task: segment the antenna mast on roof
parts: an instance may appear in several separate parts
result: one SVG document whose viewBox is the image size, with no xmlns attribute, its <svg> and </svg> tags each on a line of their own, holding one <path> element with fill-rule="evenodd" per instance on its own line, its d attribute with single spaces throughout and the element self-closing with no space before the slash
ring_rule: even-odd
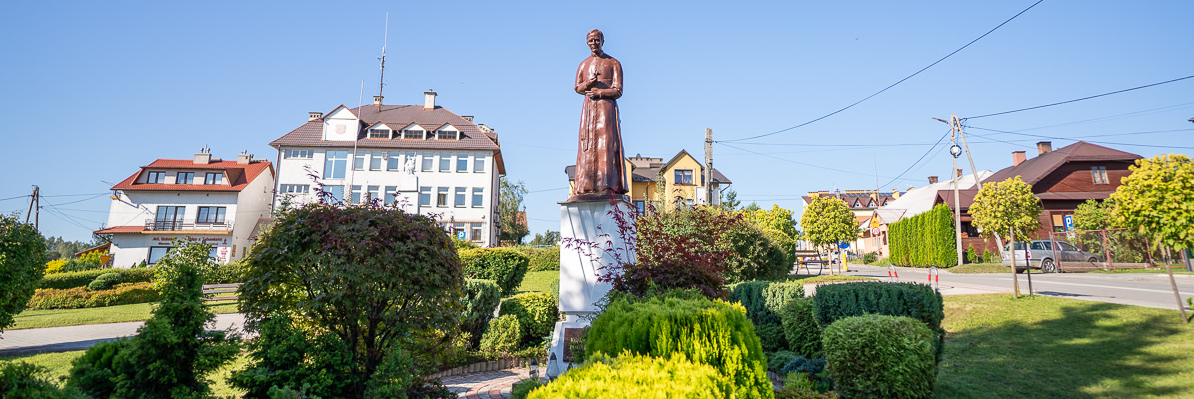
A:
<svg viewBox="0 0 1194 399">
<path fill-rule="evenodd" d="M 384 70 L 386 49 L 388 42 L 388 11 L 385 18 L 385 28 L 383 36 L 383 42 L 382 55 L 380 59 L 380 68 L 379 91 L 377 105 L 379 113 L 380 111 L 383 97 L 382 94 L 384 87 Z"/>
</svg>

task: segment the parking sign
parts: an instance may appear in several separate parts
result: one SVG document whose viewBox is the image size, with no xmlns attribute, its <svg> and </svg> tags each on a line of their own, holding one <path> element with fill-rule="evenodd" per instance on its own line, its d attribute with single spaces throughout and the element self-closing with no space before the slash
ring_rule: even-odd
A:
<svg viewBox="0 0 1194 399">
<path fill-rule="evenodd" d="M 1073 225 L 1073 216 L 1071 215 L 1066 215 L 1063 217 L 1066 231 L 1072 231 L 1074 230 Z"/>
</svg>

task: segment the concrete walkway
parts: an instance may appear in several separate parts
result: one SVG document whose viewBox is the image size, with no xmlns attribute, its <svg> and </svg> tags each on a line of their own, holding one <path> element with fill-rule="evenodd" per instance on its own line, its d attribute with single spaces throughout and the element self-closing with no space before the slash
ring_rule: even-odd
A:
<svg viewBox="0 0 1194 399">
<path fill-rule="evenodd" d="M 59 327 L 13 330 L 4 331 L 0 336 L 0 357 L 21 356 L 40 353 L 84 350 L 99 342 L 135 335 L 144 322 L 131 322 L 99 324 Z M 215 330 L 232 330 L 243 333 L 244 319 L 243 314 L 216 314 Z"/>
</svg>

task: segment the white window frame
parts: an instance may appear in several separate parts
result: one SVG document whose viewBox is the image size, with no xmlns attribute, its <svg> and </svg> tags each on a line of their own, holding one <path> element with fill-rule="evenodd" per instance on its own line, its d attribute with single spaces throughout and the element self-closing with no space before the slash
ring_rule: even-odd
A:
<svg viewBox="0 0 1194 399">
<path fill-rule="evenodd" d="M 166 172 L 162 171 L 148 171 L 146 178 L 146 184 L 164 184 L 165 180 Z"/>
</svg>

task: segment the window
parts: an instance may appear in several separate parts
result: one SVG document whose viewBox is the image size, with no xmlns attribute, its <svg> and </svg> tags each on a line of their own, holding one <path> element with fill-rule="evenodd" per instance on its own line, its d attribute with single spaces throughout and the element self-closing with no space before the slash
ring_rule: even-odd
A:
<svg viewBox="0 0 1194 399">
<path fill-rule="evenodd" d="M 345 177 L 348 155 L 348 151 L 326 151 L 326 157 L 323 178 L 328 179 L 342 179 Z"/>
<path fill-rule="evenodd" d="M 282 184 L 279 191 L 282 193 L 295 194 L 304 194 L 309 192 L 310 185 L 300 185 L 286 184 Z"/>
<path fill-rule="evenodd" d="M 483 194 L 484 188 L 472 188 L 472 207 L 478 208 L 483 206 L 483 201 L 484 197 Z"/>
<path fill-rule="evenodd" d="M 419 194 L 419 207 L 431 207 L 431 187 L 420 187 Z"/>
<path fill-rule="evenodd" d="M 175 248 L 171 247 L 150 247 L 147 262 L 150 265 L 156 264 L 158 261 L 172 250 Z"/>
<path fill-rule="evenodd" d="M 375 139 L 380 138 L 389 138 L 390 131 L 388 129 L 380 128 L 376 128 L 372 129 L 369 129 L 368 138 L 373 138 Z"/>
<path fill-rule="evenodd" d="M 478 222 L 472 222 L 470 228 L 471 226 L 470 241 L 482 241 L 482 223 Z"/>
<path fill-rule="evenodd" d="M 373 200 L 380 199 L 379 194 L 379 186 L 367 186 L 367 190 L 368 200 L 372 201 Z"/>
<path fill-rule="evenodd" d="M 216 172 L 214 173 L 206 173 L 205 184 L 210 185 L 214 185 L 223 184 L 223 173 Z"/>
<path fill-rule="evenodd" d="M 436 132 L 436 140 L 445 140 L 456 139 L 458 132 L 451 130 L 440 130 Z"/>
<path fill-rule="evenodd" d="M 1071 244 L 1067 242 L 1058 242 L 1058 245 L 1062 251 L 1073 252 L 1081 251 L 1080 250 Z"/>
<path fill-rule="evenodd" d="M 146 184 L 165 184 L 165 172 L 147 172 Z"/>
<path fill-rule="evenodd" d="M 453 223 L 453 232 L 456 237 L 462 240 L 464 240 L 467 238 L 465 228 L 466 230 L 466 223 L 460 222 L 456 222 L 458 223 Z"/>
<path fill-rule="evenodd" d="M 387 186 L 384 190 L 384 203 L 387 205 L 392 205 L 396 203 L 397 197 L 397 187 L 391 186 Z"/>
<path fill-rule="evenodd" d="M 457 164 L 456 171 L 461 173 L 468 172 L 468 154 L 457 154 Z"/>
<path fill-rule="evenodd" d="M 693 185 L 693 170 L 675 170 L 675 175 L 674 184 Z"/>
<path fill-rule="evenodd" d="M 424 131 L 420 129 L 407 129 L 402 131 L 402 139 L 424 139 Z"/>
<path fill-rule="evenodd" d="M 421 170 L 424 172 L 429 172 L 433 171 L 434 163 L 434 155 L 427 153 L 422 153 L 422 166 Z"/>
<path fill-rule="evenodd" d="M 634 205 L 637 209 L 638 215 L 645 215 L 645 201 L 634 201 Z"/>
<path fill-rule="evenodd" d="M 387 165 L 386 169 L 389 171 L 397 171 L 401 169 L 401 160 L 397 153 L 390 153 L 387 159 Z"/>
<path fill-rule="evenodd" d="M 185 211 L 185 207 L 181 206 L 158 206 L 155 218 L 153 230 L 170 231 L 180 229 Z"/>
<path fill-rule="evenodd" d="M 194 177 L 194 173 L 190 172 L 179 172 L 176 177 L 176 184 L 192 184 Z"/>
<path fill-rule="evenodd" d="M 196 223 L 221 224 L 225 222 L 225 215 L 226 207 L 198 207 L 198 214 L 196 219 Z"/>
<path fill-rule="evenodd" d="M 1050 243 L 1046 241 L 1032 241 L 1030 248 L 1033 250 L 1052 250 Z"/>
<path fill-rule="evenodd" d="M 285 159 L 309 159 L 313 158 L 314 150 L 285 150 L 283 153 Z"/>
<path fill-rule="evenodd" d="M 486 155 L 476 155 L 474 162 L 474 167 L 473 171 L 479 173 L 485 172 L 485 165 Z"/>
<path fill-rule="evenodd" d="M 371 152 L 371 155 L 369 165 L 369 170 L 382 170 L 383 152 Z"/>
<path fill-rule="evenodd" d="M 1092 172 L 1093 180 L 1094 184 L 1110 184 L 1107 174 L 1106 167 L 1102 166 L 1096 166 L 1092 168 Z"/>
<path fill-rule="evenodd" d="M 332 201 L 338 202 L 343 201 L 344 197 L 344 187 L 340 185 L 336 185 L 332 186 L 326 186 L 325 191 L 330 197 Z"/>
<path fill-rule="evenodd" d="M 437 190 L 437 201 L 436 203 L 438 207 L 448 207 L 448 203 L 449 187 L 438 187 Z"/>
<path fill-rule="evenodd" d="M 350 190 L 351 198 L 351 204 L 357 204 L 361 203 L 362 186 L 358 185 L 353 185 Z"/>
<path fill-rule="evenodd" d="M 439 172 L 451 172 L 451 154 L 440 154 L 439 157 L 440 157 L 439 168 Z"/>
<path fill-rule="evenodd" d="M 467 189 L 463 187 L 456 187 L 455 190 L 454 207 L 466 207 L 466 193 Z"/>
<path fill-rule="evenodd" d="M 367 160 L 369 156 L 369 152 L 365 151 L 357 151 L 355 156 L 354 163 L 354 170 L 364 170 Z"/>
</svg>

